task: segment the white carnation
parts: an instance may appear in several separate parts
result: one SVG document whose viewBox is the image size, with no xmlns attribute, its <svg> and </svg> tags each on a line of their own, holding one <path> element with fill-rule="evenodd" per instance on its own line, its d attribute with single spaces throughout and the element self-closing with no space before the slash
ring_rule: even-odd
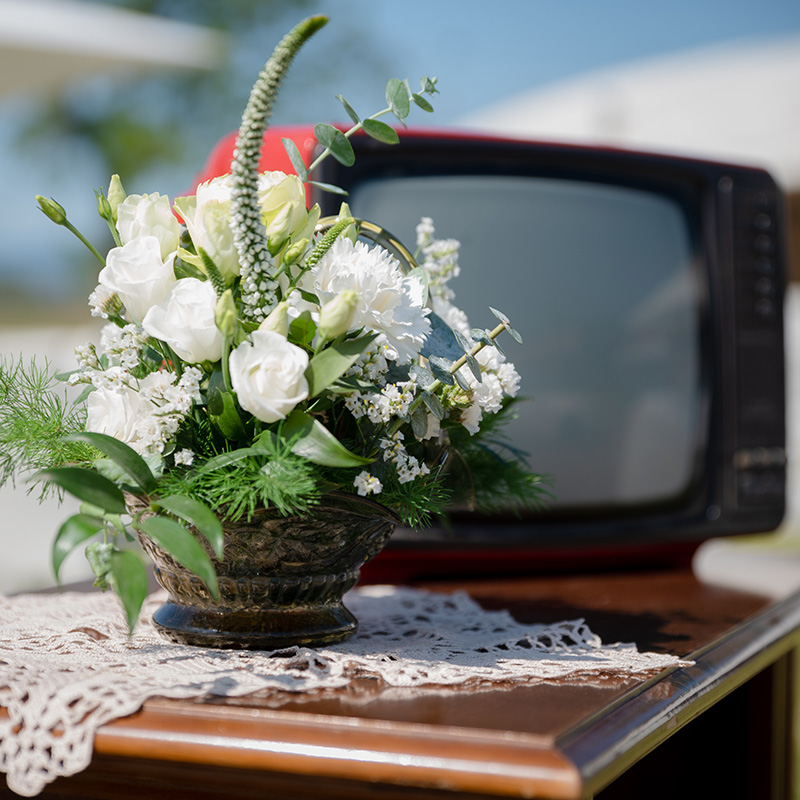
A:
<svg viewBox="0 0 800 800">
<path fill-rule="evenodd" d="M 397 261 L 385 250 L 376 246 L 370 247 L 361 242 L 354 243 L 346 238 L 340 238 L 305 278 L 304 282 L 323 304 L 344 291 L 355 291 L 359 299 L 350 324 L 350 330 L 364 329 L 384 334 L 391 351 L 390 356 L 399 363 L 407 363 L 416 357 L 430 330 L 429 310 L 423 306 L 424 288 L 419 278 L 404 276 Z"/>
</svg>

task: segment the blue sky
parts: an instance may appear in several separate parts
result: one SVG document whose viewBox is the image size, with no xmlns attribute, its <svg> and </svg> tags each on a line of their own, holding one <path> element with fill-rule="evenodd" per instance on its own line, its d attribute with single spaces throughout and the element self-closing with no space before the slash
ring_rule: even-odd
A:
<svg viewBox="0 0 800 800">
<path fill-rule="evenodd" d="M 659 3 L 628 0 L 404 0 L 397 3 L 372 0 L 317 0 L 312 10 L 330 15 L 330 28 L 317 36 L 370 37 L 373 60 L 386 65 L 386 74 L 344 63 L 320 65 L 328 72 L 342 73 L 341 92 L 369 114 L 381 100 L 387 77 L 408 77 L 413 81 L 425 74 L 438 76 L 441 94 L 437 96 L 435 116 L 419 115 L 415 121 L 445 126 L 454 124 L 467 114 L 509 96 L 609 66 L 725 42 L 800 33 L 800 2 L 793 0 L 673 0 Z M 42 151 L 23 159 L 13 152 L 10 132 L 30 108 L 31 99 L 0 100 L 0 280 L 11 280 L 57 296 L 66 291 L 74 274 L 68 266 L 80 252 L 67 233 L 50 225 L 36 209 L 33 194 L 51 194 L 64 203 L 77 223 L 96 231 L 92 189 L 107 183 L 108 176 L 98 173 L 91 153 Z M 142 189 L 172 194 L 185 186 L 191 175 L 171 175 L 167 185 Z M 322 117 L 339 113 L 338 102 L 327 96 L 315 99 Z M 263 31 L 265 55 L 285 30 Z M 314 41 L 300 54 L 302 59 L 314 59 Z M 289 122 L 279 107 L 276 111 L 275 121 Z M 297 20 L 287 15 L 287 27 Z"/>
</svg>

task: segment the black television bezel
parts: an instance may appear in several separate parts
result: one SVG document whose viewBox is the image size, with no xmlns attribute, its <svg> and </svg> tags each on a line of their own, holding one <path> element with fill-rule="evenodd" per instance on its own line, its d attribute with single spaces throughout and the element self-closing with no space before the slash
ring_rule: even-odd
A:
<svg viewBox="0 0 800 800">
<path fill-rule="evenodd" d="M 416 571 L 422 555 L 437 575 L 445 569 L 462 573 L 473 564 L 506 561 L 509 570 L 567 563 L 574 568 L 577 553 L 583 553 L 592 565 L 612 561 L 682 558 L 707 538 L 772 530 L 780 523 L 784 513 L 785 451 L 782 303 L 784 283 L 783 208 L 779 189 L 767 173 L 759 169 L 679 157 L 595 147 L 522 141 L 436 132 L 409 132 L 395 146 L 386 145 L 364 136 L 352 137 L 356 164 L 345 167 L 330 158 L 322 162 L 313 178 L 350 190 L 363 180 L 414 175 L 455 174 L 513 174 L 596 182 L 641 189 L 674 198 L 685 210 L 697 251 L 696 256 L 705 291 L 700 310 L 701 353 L 707 406 L 705 448 L 691 494 L 667 504 L 574 512 L 542 512 L 532 516 L 453 514 L 452 527 L 395 534 L 381 562 Z M 773 314 L 752 321 L 747 306 L 765 298 L 751 297 L 749 261 L 756 257 L 758 232 L 749 231 L 748 219 L 758 215 L 760 203 L 772 218 Z M 748 374 L 758 372 L 764 358 L 775 366 L 766 396 L 771 404 L 769 424 L 748 422 L 743 432 L 743 393 Z M 772 489 L 748 503 L 740 491 L 747 471 Z M 310 200 L 320 203 L 323 214 L 337 214 L 342 197 L 315 190 Z"/>
</svg>

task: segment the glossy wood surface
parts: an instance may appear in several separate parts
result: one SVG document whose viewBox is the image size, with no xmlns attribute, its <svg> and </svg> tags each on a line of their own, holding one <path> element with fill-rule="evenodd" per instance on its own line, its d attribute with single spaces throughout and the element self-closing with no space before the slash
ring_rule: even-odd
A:
<svg viewBox="0 0 800 800">
<path fill-rule="evenodd" d="M 48 797 L 143 797 L 157 787 L 172 786 L 169 797 L 514 797 L 589 798 L 731 692 L 782 660 L 800 641 L 800 594 L 776 603 L 764 597 L 702 584 L 688 570 L 425 584 L 436 591 L 466 590 L 486 608 L 507 608 L 520 622 L 549 622 L 583 617 L 604 642 L 635 642 L 641 650 L 671 653 L 695 661 L 695 665 L 638 680 L 611 675 L 589 681 L 447 689 L 393 689 L 366 678 L 345 689 L 307 696 L 264 694 L 245 698 L 196 701 L 149 700 L 138 714 L 106 725 L 96 736 L 94 764 L 84 774 L 55 782 Z"/>
</svg>

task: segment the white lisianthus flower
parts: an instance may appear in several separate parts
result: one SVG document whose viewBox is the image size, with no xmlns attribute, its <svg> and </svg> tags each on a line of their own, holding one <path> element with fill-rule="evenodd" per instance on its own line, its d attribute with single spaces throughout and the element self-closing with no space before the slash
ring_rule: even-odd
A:
<svg viewBox="0 0 800 800">
<path fill-rule="evenodd" d="M 211 283 L 194 278 L 184 278 L 174 283 L 165 299 L 160 304 L 150 308 L 141 325 L 149 335 L 167 343 L 181 359 L 190 363 L 199 363 L 205 361 L 217 362 L 222 356 L 223 336 L 216 326 L 215 315 L 217 296 Z"/>
<path fill-rule="evenodd" d="M 104 433 L 130 445 L 134 444 L 138 437 L 137 429 L 143 400 L 137 391 L 127 386 L 114 387 L 109 385 L 99 387 L 90 393 L 87 402 L 87 413 L 86 430 L 90 432 Z"/>
<path fill-rule="evenodd" d="M 162 256 L 159 240 L 154 236 L 140 236 L 119 247 L 111 249 L 107 255 L 106 266 L 100 271 L 98 279 L 101 286 L 112 293 L 116 293 L 131 319 L 136 323 L 140 323 L 150 308 L 164 299 L 175 280 L 173 265 L 176 253 L 170 253 L 165 260 Z"/>
<path fill-rule="evenodd" d="M 304 374 L 308 364 L 308 355 L 304 350 L 292 344 L 277 332 L 266 330 L 256 330 L 251 335 L 252 341 L 244 341 L 231 353 L 229 361 L 231 380 L 241 407 L 263 422 L 274 422 L 284 418 L 300 402 L 308 397 L 309 386 Z"/>
<path fill-rule="evenodd" d="M 117 207 L 117 227 L 122 243 L 126 244 L 142 236 L 155 236 L 159 242 L 162 260 L 178 249 L 180 230 L 180 226 L 172 211 L 169 198 L 158 193 L 140 195 L 128 195 Z"/>
<path fill-rule="evenodd" d="M 341 293 L 351 291 L 357 293 L 358 301 L 348 328 L 353 331 L 362 328 L 384 334 L 392 352 L 391 357 L 402 365 L 414 359 L 430 331 L 429 310 L 423 306 L 424 288 L 419 278 L 404 276 L 396 259 L 382 248 L 340 238 L 313 269 L 304 278 L 304 287 L 315 293 L 323 305 Z"/>
<path fill-rule="evenodd" d="M 286 237 L 291 236 L 295 239 L 305 237 L 311 239 L 319 216 L 319 209 L 315 207 L 310 213 L 307 208 L 304 184 L 296 175 L 288 175 L 279 171 L 263 172 L 259 177 L 259 202 L 261 207 L 262 219 L 269 235 L 274 235 Z"/>
<path fill-rule="evenodd" d="M 230 218 L 231 196 L 231 176 L 227 175 L 199 184 L 195 196 L 177 197 L 174 204 L 185 223 L 194 246 L 204 250 L 227 280 L 239 275 L 240 269 Z M 202 266 L 202 260 L 196 259 L 197 266 Z"/>
</svg>

